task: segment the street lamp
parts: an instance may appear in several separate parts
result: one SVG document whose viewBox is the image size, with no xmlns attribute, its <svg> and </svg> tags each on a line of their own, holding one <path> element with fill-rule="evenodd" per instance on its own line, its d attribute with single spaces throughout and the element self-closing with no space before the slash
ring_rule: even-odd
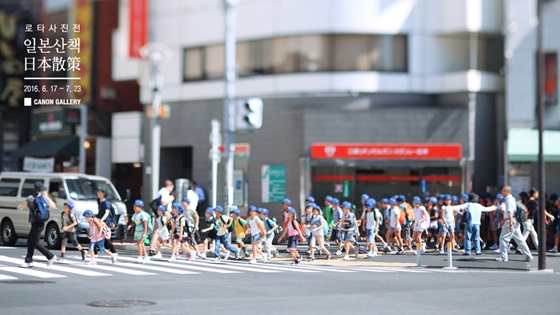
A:
<svg viewBox="0 0 560 315">
<path fill-rule="evenodd" d="M 151 180 L 151 200 L 157 197 L 159 185 L 160 163 L 161 129 L 160 119 L 161 97 L 161 93 L 163 86 L 163 66 L 171 58 L 171 51 L 166 45 L 157 43 L 150 43 L 140 48 L 140 54 L 144 60 L 148 63 L 149 74 L 148 79 L 148 83 L 152 93 L 152 108 L 150 124 L 151 130 L 151 137 L 150 141 L 151 147 L 150 161 L 151 167 L 146 167 L 146 173 L 150 174 Z"/>
</svg>

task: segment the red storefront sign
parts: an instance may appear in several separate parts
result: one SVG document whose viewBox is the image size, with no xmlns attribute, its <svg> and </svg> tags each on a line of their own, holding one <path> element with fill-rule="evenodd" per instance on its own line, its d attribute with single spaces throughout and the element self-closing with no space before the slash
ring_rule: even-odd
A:
<svg viewBox="0 0 560 315">
<path fill-rule="evenodd" d="M 130 12 L 129 21 L 129 56 L 132 58 L 141 58 L 140 54 L 140 50 L 147 42 L 147 14 L 148 10 L 147 5 L 148 5 L 147 0 L 129 0 L 129 14 Z"/>
<path fill-rule="evenodd" d="M 386 144 L 378 143 L 316 143 L 311 145 L 311 158 L 316 159 L 390 159 L 413 160 L 460 160 L 462 157 L 462 144 L 394 144 L 390 143 Z"/>
</svg>

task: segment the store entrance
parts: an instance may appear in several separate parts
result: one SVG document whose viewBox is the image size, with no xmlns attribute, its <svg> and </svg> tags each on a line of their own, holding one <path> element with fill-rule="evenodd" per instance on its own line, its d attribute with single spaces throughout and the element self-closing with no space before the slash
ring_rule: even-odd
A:
<svg viewBox="0 0 560 315">
<path fill-rule="evenodd" d="M 410 167 L 402 166 L 380 167 L 372 163 L 372 165 L 355 167 L 333 166 L 312 166 L 312 195 L 321 200 L 327 195 L 356 203 L 360 202 L 361 195 L 365 193 L 374 198 L 379 199 L 396 195 L 405 195 L 409 201 L 415 195 L 423 196 L 445 194 L 460 195 L 462 190 L 462 171 L 460 167 Z"/>
</svg>

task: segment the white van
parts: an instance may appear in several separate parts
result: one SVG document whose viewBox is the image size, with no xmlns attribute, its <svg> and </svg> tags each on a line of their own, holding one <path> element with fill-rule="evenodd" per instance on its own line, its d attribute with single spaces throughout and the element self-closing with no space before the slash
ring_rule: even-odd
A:
<svg viewBox="0 0 560 315">
<path fill-rule="evenodd" d="M 56 205 L 56 209 L 50 209 L 50 219 L 46 222 L 43 236 L 49 248 L 60 248 L 61 215 L 65 201 L 71 200 L 74 204 L 74 212 L 78 220 L 77 233 L 77 238 L 87 238 L 89 226 L 83 215 L 84 211 L 89 209 L 96 213 L 98 212 L 97 193 L 99 187 L 104 187 L 107 191 L 106 197 L 114 206 L 118 225 L 113 231 L 112 235 L 116 235 L 125 230 L 127 213 L 126 207 L 110 180 L 104 177 L 72 173 L 43 173 L 21 172 L 2 172 L 0 176 L 0 228 L 3 244 L 7 246 L 13 246 L 18 238 L 27 238 L 30 229 L 29 216 L 29 210 L 18 211 L 17 206 L 25 202 L 26 198 L 31 195 L 34 188 L 34 183 L 38 181 L 47 187 L 49 195 Z"/>
</svg>

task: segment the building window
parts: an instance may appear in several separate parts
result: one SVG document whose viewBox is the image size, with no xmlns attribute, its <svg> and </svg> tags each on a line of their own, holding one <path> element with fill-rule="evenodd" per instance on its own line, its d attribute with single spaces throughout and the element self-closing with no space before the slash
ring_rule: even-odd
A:
<svg viewBox="0 0 560 315">
<path fill-rule="evenodd" d="M 184 59 L 184 80 L 187 81 L 196 80 L 200 80 L 204 79 L 203 62 L 203 54 L 202 48 L 193 48 L 185 50 Z"/>
<path fill-rule="evenodd" d="M 404 72 L 408 71 L 407 35 L 388 35 L 322 34 L 316 35 L 290 36 L 248 41 L 241 41 L 237 43 L 236 57 L 238 76 L 245 77 L 273 74 L 315 72 L 338 71 L 371 71 Z M 184 50 L 184 81 L 223 79 L 224 68 L 224 53 L 223 44 L 204 47 L 188 48 Z"/>
</svg>

